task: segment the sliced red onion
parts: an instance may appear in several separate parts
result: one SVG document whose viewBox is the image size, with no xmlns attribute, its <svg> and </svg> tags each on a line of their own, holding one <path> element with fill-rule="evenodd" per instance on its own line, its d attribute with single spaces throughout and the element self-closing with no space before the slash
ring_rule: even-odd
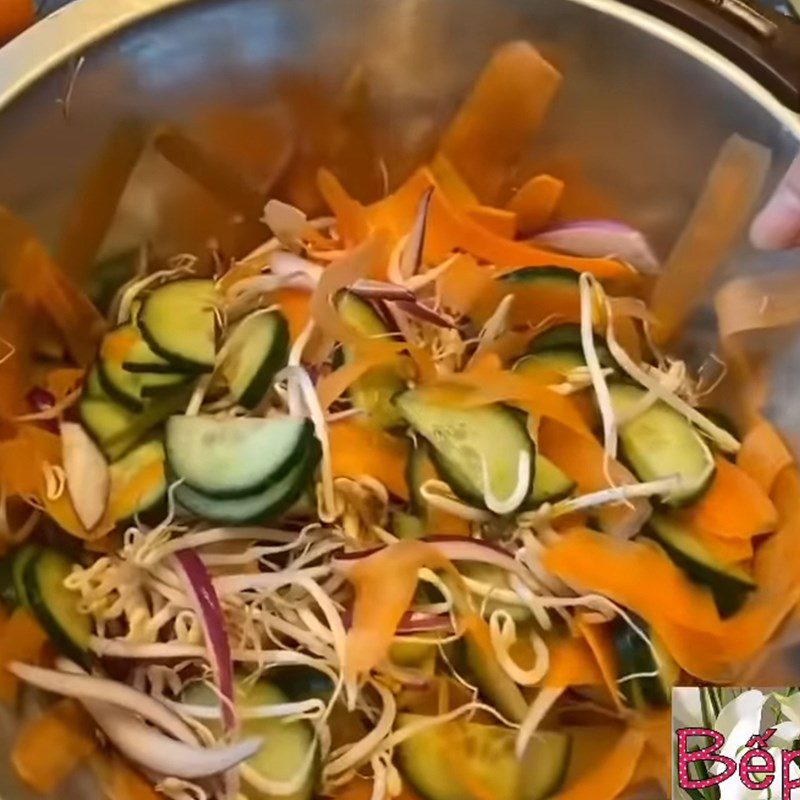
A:
<svg viewBox="0 0 800 800">
<path fill-rule="evenodd" d="M 418 273 L 422 263 L 425 237 L 430 204 L 433 192 L 432 186 L 421 197 L 413 226 L 408 236 L 399 260 L 399 271 L 402 278 L 407 279 Z"/>
<path fill-rule="evenodd" d="M 652 274 L 659 270 L 660 264 L 645 237 L 641 232 L 623 223 L 607 220 L 577 220 L 558 224 L 543 230 L 531 239 L 532 243 L 579 256 L 590 257 L 615 257 L 627 262 L 645 274 Z"/>
<path fill-rule="evenodd" d="M 263 740 L 259 738 L 249 738 L 230 745 L 204 747 L 177 741 L 166 736 L 138 719 L 135 715 L 99 701 L 82 699 L 83 704 L 98 726 L 123 755 L 146 769 L 160 774 L 189 780 L 217 775 L 225 772 L 252 757 L 262 746 Z"/>
<path fill-rule="evenodd" d="M 303 283 L 305 288 L 313 291 L 323 274 L 323 268 L 312 262 L 293 253 L 282 251 L 276 251 L 270 255 L 269 264 L 272 273 L 284 277 L 291 277 L 298 283 Z M 301 274 L 304 278 L 300 278 Z"/>
<path fill-rule="evenodd" d="M 197 739 L 189 726 L 180 718 L 159 701 L 123 683 L 104 678 L 96 677 L 72 670 L 68 672 L 52 670 L 15 662 L 8 666 L 8 670 L 23 681 L 46 691 L 83 700 L 95 700 L 121 708 L 138 715 L 155 725 L 178 740 L 187 744 L 196 745 Z"/>
<path fill-rule="evenodd" d="M 52 393 L 40 387 L 33 387 L 26 395 L 26 399 L 32 411 L 36 414 L 52 409 L 56 403 L 56 398 Z M 40 425 L 50 432 L 55 434 L 59 434 L 59 423 L 57 419 L 38 420 Z"/>
<path fill-rule="evenodd" d="M 223 720 L 228 731 L 235 728 L 237 723 L 235 709 L 232 654 L 219 599 L 209 574 L 202 560 L 194 550 L 181 550 L 175 554 L 175 559 L 182 568 L 188 595 L 202 625 L 206 647 L 217 687 L 222 699 Z"/>
<path fill-rule="evenodd" d="M 396 629 L 396 635 L 400 636 L 428 632 L 438 632 L 453 633 L 452 619 L 446 614 L 431 614 L 413 611 L 407 611 L 403 615 Z M 342 615 L 342 622 L 346 630 L 351 629 L 353 621 L 351 608 L 346 608 Z"/>
<path fill-rule="evenodd" d="M 395 284 L 387 282 L 364 279 L 359 279 L 348 289 L 353 293 L 365 299 L 374 299 L 396 301 L 417 302 L 413 292 L 405 287 Z"/>
<path fill-rule="evenodd" d="M 409 315 L 425 322 L 444 328 L 456 328 L 457 326 L 454 320 L 448 316 L 436 311 L 418 300 L 412 302 L 406 301 L 397 301 L 397 307 Z"/>
</svg>

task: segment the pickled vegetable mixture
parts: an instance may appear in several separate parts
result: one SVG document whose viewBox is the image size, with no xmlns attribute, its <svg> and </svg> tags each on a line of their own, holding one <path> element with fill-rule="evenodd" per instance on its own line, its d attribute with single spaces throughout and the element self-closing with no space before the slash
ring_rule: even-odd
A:
<svg viewBox="0 0 800 800">
<path fill-rule="evenodd" d="M 40 792 L 59 791 L 75 770 L 87 771 L 110 800 L 156 798 L 426 798 L 430 800 L 610 800 L 632 785 L 670 779 L 670 687 L 685 682 L 726 683 L 750 674 L 800 596 L 798 469 L 774 428 L 762 415 L 764 347 L 754 360 L 751 334 L 797 322 L 797 288 L 785 277 L 734 280 L 715 296 L 718 333 L 700 356 L 682 361 L 680 340 L 715 271 L 748 221 L 770 160 L 761 147 L 734 136 L 724 147 L 672 252 L 661 260 L 641 233 L 619 220 L 570 219 L 574 186 L 548 174 L 523 175 L 522 158 L 561 77 L 526 43 L 512 43 L 497 51 L 442 138 L 436 156 L 374 202 L 362 203 L 347 192 L 348 174 L 319 169 L 313 189 L 330 216 L 309 216 L 288 202 L 295 160 L 284 158 L 283 194 L 260 198 L 223 159 L 176 130 L 116 136 L 78 197 L 57 256 L 51 257 L 21 220 L 0 213 L 0 273 L 6 286 L 0 307 L 0 529 L 3 543 L 0 696 L 25 711 L 10 757 L 21 779 Z M 98 253 L 130 170 L 150 147 L 256 231 L 261 244 L 244 256 L 220 245 L 166 258 L 145 245 L 133 258 L 100 259 Z"/>
</svg>

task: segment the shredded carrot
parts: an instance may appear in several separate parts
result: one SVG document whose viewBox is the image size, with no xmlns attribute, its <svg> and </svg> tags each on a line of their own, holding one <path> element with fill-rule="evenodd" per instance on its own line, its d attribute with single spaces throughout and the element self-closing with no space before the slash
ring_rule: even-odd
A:
<svg viewBox="0 0 800 800">
<path fill-rule="evenodd" d="M 90 759 L 90 766 L 107 800 L 162 800 L 163 796 L 154 789 L 151 784 L 120 755 L 115 750 L 108 753 L 98 753 Z"/>
<path fill-rule="evenodd" d="M 437 181 L 432 172 L 425 167 L 416 171 L 399 187 L 392 194 L 368 207 L 367 211 L 372 229 L 386 232 L 396 240 L 406 235 L 412 227 L 418 211 L 420 201 L 426 191 L 437 186 Z"/>
<path fill-rule="evenodd" d="M 538 267 L 557 266 L 580 272 L 590 272 L 599 278 L 634 279 L 635 275 L 622 263 L 611 259 L 574 257 L 546 250 L 526 243 L 508 240 L 491 232 L 471 219 L 467 213 L 454 206 L 441 191 L 435 191 L 431 199 L 429 223 L 425 243 L 425 254 L 431 263 L 439 263 L 452 252 L 462 250 L 499 267 L 520 266 Z"/>
<path fill-rule="evenodd" d="M 509 315 L 510 323 L 515 326 L 525 326 L 529 329 L 548 323 L 580 322 L 580 294 L 577 282 L 573 285 L 562 285 L 556 282 L 549 284 L 528 285 L 521 283 L 500 281 L 496 290 L 501 298 L 512 294 L 514 298 Z"/>
<path fill-rule="evenodd" d="M 746 473 L 766 492 L 771 492 L 778 475 L 793 462 L 793 457 L 773 425 L 764 418 L 760 418 L 744 437 L 737 459 L 738 466 Z"/>
<path fill-rule="evenodd" d="M 525 234 L 534 233 L 548 224 L 554 216 L 564 190 L 564 182 L 550 175 L 544 174 L 532 177 L 518 189 L 506 205 L 507 209 L 516 213 L 519 232 Z"/>
<path fill-rule="evenodd" d="M 355 590 L 355 598 L 352 629 L 348 632 L 345 671 L 348 680 L 353 681 L 377 665 L 387 654 L 402 616 L 410 607 L 417 584 L 417 572 L 422 566 L 455 573 L 452 564 L 430 545 L 420 541 L 402 540 L 363 559 L 352 566 L 347 577 Z"/>
<path fill-rule="evenodd" d="M 442 153 L 438 153 L 429 164 L 430 171 L 439 187 L 456 206 L 467 209 L 480 205 L 480 201 L 454 166 Z"/>
<path fill-rule="evenodd" d="M 339 236 L 347 247 L 352 247 L 358 244 L 368 236 L 369 228 L 367 209 L 349 195 L 335 175 L 327 169 L 320 169 L 317 178 L 320 193 L 336 218 Z"/>
<path fill-rule="evenodd" d="M 279 305 L 282 314 L 287 320 L 291 340 L 295 341 L 305 327 L 310 317 L 311 294 L 298 289 L 285 288 L 277 291 L 272 297 L 273 301 Z"/>
<path fill-rule="evenodd" d="M 466 210 L 469 217 L 488 230 L 500 237 L 513 240 L 516 236 L 517 230 L 517 215 L 512 211 L 482 205 Z"/>
<path fill-rule="evenodd" d="M 485 267 L 480 266 L 472 256 L 462 254 L 457 256 L 452 265 L 438 280 L 438 288 L 439 296 L 444 307 L 455 314 L 469 316 L 481 324 L 486 320 L 502 297 L 502 288 L 494 279 L 493 273 Z"/>
<path fill-rule="evenodd" d="M 128 120 L 118 125 L 112 133 L 88 172 L 70 208 L 66 214 L 64 227 L 56 253 L 56 261 L 70 278 L 80 284 L 88 277 L 112 223 L 120 201 L 131 175 L 141 156 L 146 142 L 146 130 L 140 124 Z"/>
<path fill-rule="evenodd" d="M 584 494 L 602 490 L 609 487 L 607 474 L 617 486 L 633 482 L 631 474 L 618 462 L 608 459 L 601 444 L 594 438 L 575 431 L 561 421 L 554 418 L 548 418 L 541 421 L 538 433 L 538 442 L 541 453 L 555 464 L 577 484 L 580 493 Z M 636 512 L 628 506 L 620 505 L 603 507 L 598 513 L 604 528 L 624 524 L 624 520 Z"/>
<path fill-rule="evenodd" d="M 87 541 L 104 537 L 113 529 L 117 520 L 111 516 L 111 508 L 107 507 L 102 519 L 92 530 L 87 530 L 79 519 L 68 493 L 64 491 L 57 499 L 52 499 L 42 496 L 41 501 L 47 515 L 56 522 L 59 527 L 74 537 Z M 123 511 L 124 501 L 120 498 L 119 505 L 115 507 L 118 512 Z"/>
<path fill-rule="evenodd" d="M 636 772 L 631 782 L 631 786 L 636 786 L 650 779 L 656 779 L 666 795 L 668 795 L 671 772 L 672 719 L 670 710 L 651 711 L 638 715 L 632 723 L 643 732 L 646 742 Z"/>
<path fill-rule="evenodd" d="M 50 258 L 45 249 L 25 223 L 4 209 L 0 209 L 0 277 L 9 289 L 16 289 L 32 308 L 39 307 L 45 310 L 53 323 L 60 330 L 72 355 L 81 366 L 88 364 L 95 357 L 97 342 L 105 327 L 105 322 L 84 293 L 78 290 Z"/>
<path fill-rule="evenodd" d="M 126 482 L 112 480 L 109 496 L 108 506 L 105 516 L 108 521 L 118 522 L 132 517 L 140 506 L 142 498 L 149 496 L 165 482 L 165 469 L 163 460 L 155 460 L 144 465 Z M 101 522 L 101 529 L 105 527 Z M 96 533 L 92 532 L 93 539 Z"/>
<path fill-rule="evenodd" d="M 593 767 L 572 780 L 567 779 L 567 785 L 552 800 L 616 800 L 630 783 L 646 741 L 645 735 L 635 727 L 631 727 L 609 748 L 596 761 Z M 595 737 L 595 742 L 602 743 L 608 741 L 607 737 Z"/>
<path fill-rule="evenodd" d="M 408 454 L 408 440 L 392 436 L 379 429 L 350 420 L 344 420 L 330 424 L 329 429 L 332 457 L 332 468 L 334 476 L 354 478 L 365 475 L 371 476 L 383 483 L 392 494 L 403 499 L 408 499 L 408 490 L 405 478 L 405 470 Z"/>
<path fill-rule="evenodd" d="M 501 47 L 494 54 L 443 137 L 440 150 L 463 176 L 467 183 L 484 203 L 496 201 L 503 183 L 541 123 L 561 82 L 561 75 L 527 42 L 512 42 Z"/>
<path fill-rule="evenodd" d="M 446 535 L 469 536 L 471 531 L 469 523 L 462 518 L 431 505 L 427 505 L 424 511 L 424 516 L 426 535 Z M 429 480 L 439 479 L 439 475 L 431 459 L 426 455 L 421 458 L 419 469 L 419 476 L 421 484 Z M 410 486 L 408 488 L 410 497 Z"/>
<path fill-rule="evenodd" d="M 22 32 L 35 22 L 36 9 L 33 0 L 4 0 L 0 12 L 0 43 L 7 41 Z"/>
<path fill-rule="evenodd" d="M 585 638 L 576 636 L 557 640 L 549 644 L 550 667 L 541 685 L 553 688 L 565 688 L 573 686 L 595 686 L 602 685 L 604 681 L 598 662 Z M 511 654 L 523 669 L 527 666 L 520 656 L 520 650 L 512 645 Z"/>
<path fill-rule="evenodd" d="M 25 424 L 18 427 L 16 437 L 0 442 L 0 483 L 9 495 L 30 496 L 37 496 L 42 493 L 44 485 L 44 467 L 49 464 L 61 464 L 61 446 L 60 437 L 35 425 Z"/>
<path fill-rule="evenodd" d="M 734 135 L 724 145 L 710 174 L 705 188 L 684 231 L 665 264 L 654 288 L 651 300 L 651 309 L 657 321 L 653 333 L 659 343 L 666 343 L 681 330 L 689 316 L 702 298 L 714 273 L 739 237 L 760 194 L 770 163 L 770 153 L 763 147 Z"/>
<path fill-rule="evenodd" d="M 81 706 L 71 698 L 59 701 L 41 715 L 23 724 L 11 751 L 11 761 L 16 772 L 22 781 L 39 793 L 50 794 L 84 761 L 97 749 L 93 723 Z"/>
<path fill-rule="evenodd" d="M 0 417 L 12 418 L 30 411 L 27 406 L 26 395 L 32 384 L 32 349 L 36 320 L 33 307 L 19 290 L 7 290 L 0 299 Z"/>
<path fill-rule="evenodd" d="M 618 670 L 617 655 L 609 631 L 608 626 L 587 621 L 585 613 L 579 613 L 576 617 L 577 627 L 587 643 L 598 666 L 604 684 L 614 704 L 618 709 L 622 710 L 623 706 L 621 694 L 617 681 Z"/>
<path fill-rule="evenodd" d="M 85 370 L 76 368 L 66 367 L 62 368 L 58 368 L 48 371 L 45 383 L 45 389 L 53 394 L 57 402 L 64 400 L 67 396 L 75 391 L 81 384 L 85 375 Z"/>
<path fill-rule="evenodd" d="M 775 529 L 777 522 L 776 510 L 770 498 L 746 472 L 720 456 L 716 456 L 716 472 L 711 485 L 698 501 L 677 515 L 692 528 L 705 531 L 719 538 L 748 539 L 770 532 Z"/>
<path fill-rule="evenodd" d="M 730 565 L 746 561 L 752 558 L 754 553 L 753 540 L 746 538 L 724 538 L 717 536 L 703 528 L 690 528 L 692 535 L 702 542 L 711 555 L 723 564 Z"/>
<path fill-rule="evenodd" d="M 25 608 L 16 608 L 0 630 L 0 701 L 12 705 L 16 700 L 19 683 L 20 681 L 4 668 L 12 662 L 37 663 L 48 637 L 38 623 Z"/>
</svg>

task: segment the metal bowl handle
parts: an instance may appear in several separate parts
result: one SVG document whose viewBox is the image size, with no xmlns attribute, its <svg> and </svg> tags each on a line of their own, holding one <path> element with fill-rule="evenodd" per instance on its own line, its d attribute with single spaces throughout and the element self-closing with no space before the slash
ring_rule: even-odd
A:
<svg viewBox="0 0 800 800">
<path fill-rule="evenodd" d="M 800 25 L 778 12 L 740 0 L 622 0 L 627 4 L 659 18 L 693 36 L 723 55 L 746 71 L 792 110 L 800 111 Z"/>
</svg>

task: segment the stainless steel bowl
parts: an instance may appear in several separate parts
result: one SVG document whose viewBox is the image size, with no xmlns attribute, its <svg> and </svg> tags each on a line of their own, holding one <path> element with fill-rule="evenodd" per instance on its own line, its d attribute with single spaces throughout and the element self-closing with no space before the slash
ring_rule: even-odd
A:
<svg viewBox="0 0 800 800">
<path fill-rule="evenodd" d="M 734 131 L 768 146 L 773 154 L 772 186 L 800 148 L 800 120 L 785 104 L 800 107 L 800 32 L 765 12 L 755 12 L 738 0 L 630 0 L 651 13 L 611 0 L 77 0 L 0 51 L 0 202 L 28 218 L 46 239 L 52 237 L 81 176 L 116 123 L 124 118 L 190 123 L 200 109 L 217 104 L 262 105 L 270 100 L 271 75 L 287 71 L 312 75 L 333 94 L 358 65 L 364 72 L 376 102 L 382 149 L 395 154 L 387 164 L 393 183 L 410 167 L 401 154 L 434 138 L 497 44 L 525 37 L 553 56 L 565 77 L 562 93 L 531 153 L 531 167 L 562 154 L 580 164 L 587 178 L 615 200 L 624 219 L 644 229 L 662 254 L 668 251 L 722 142 Z M 790 434 L 800 434 L 800 415 L 788 401 L 800 388 L 799 370 L 784 369 L 772 411 Z M 162 174 L 148 173 L 122 224 L 145 229 L 154 222 L 147 212 L 163 190 Z M 798 255 L 756 255 L 744 242 L 725 268 L 731 272 L 793 265 Z M 0 759 L 0 788 L 8 799 L 29 797 L 7 774 L 5 759 Z M 61 101 L 79 58 L 84 60 L 73 86 L 68 116 Z M 58 794 L 63 798 L 88 796 L 72 785 Z"/>
</svg>

